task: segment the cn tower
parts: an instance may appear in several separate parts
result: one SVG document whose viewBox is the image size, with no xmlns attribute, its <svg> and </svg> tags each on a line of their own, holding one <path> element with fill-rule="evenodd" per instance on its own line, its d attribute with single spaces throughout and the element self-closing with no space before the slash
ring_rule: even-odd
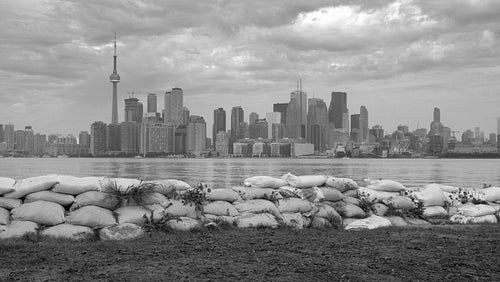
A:
<svg viewBox="0 0 500 282">
<path fill-rule="evenodd" d="M 115 32 L 114 41 L 114 54 L 113 59 L 114 61 L 113 72 L 110 76 L 110 81 L 113 85 L 112 102 L 112 117 L 111 124 L 118 124 L 117 102 L 117 84 L 118 84 L 120 80 L 120 76 L 117 72 L 117 65 L 116 44 L 116 34 Z"/>
</svg>

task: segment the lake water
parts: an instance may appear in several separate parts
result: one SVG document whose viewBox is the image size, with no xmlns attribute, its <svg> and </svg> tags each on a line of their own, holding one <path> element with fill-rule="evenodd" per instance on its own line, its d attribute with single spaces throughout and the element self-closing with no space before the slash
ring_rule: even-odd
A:
<svg viewBox="0 0 500 282">
<path fill-rule="evenodd" d="M 29 177 L 54 173 L 78 176 L 101 176 L 134 178 L 146 180 L 172 178 L 183 180 L 194 186 L 198 182 L 207 183 L 210 187 L 219 188 L 229 187 L 241 184 L 245 178 L 258 175 L 266 175 L 278 177 L 288 172 L 296 175 L 323 174 L 360 180 L 367 178 L 376 179 L 380 178 L 396 180 L 407 186 L 418 186 L 434 182 L 463 187 L 473 187 L 478 188 L 488 184 L 496 186 L 500 186 L 500 160 L 492 159 L 301 159 L 279 158 L 243 158 L 221 159 L 150 159 L 94 158 L 0 158 L 0 176 L 18 179 Z"/>
</svg>

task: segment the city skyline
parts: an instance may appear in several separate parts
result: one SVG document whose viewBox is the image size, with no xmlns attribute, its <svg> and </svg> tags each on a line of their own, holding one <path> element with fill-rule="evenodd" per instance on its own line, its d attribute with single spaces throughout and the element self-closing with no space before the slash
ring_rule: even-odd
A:
<svg viewBox="0 0 500 282">
<path fill-rule="evenodd" d="M 149 92 L 157 93 L 160 106 L 165 91 L 177 87 L 183 88 L 185 105 L 195 115 L 203 116 L 211 129 L 213 109 L 222 108 L 228 113 L 233 107 L 241 105 L 246 113 L 257 112 L 262 118 L 277 103 L 287 103 L 298 76 L 303 78 L 303 90 L 311 97 L 320 98 L 329 103 L 330 92 L 347 92 L 347 107 L 352 115 L 363 104 L 370 112 L 370 127 L 378 123 L 391 132 L 401 123 L 413 129 L 430 127 L 433 107 L 441 108 L 442 122 L 454 130 L 464 131 L 479 126 L 486 134 L 496 132 L 499 98 L 498 36 L 500 4 L 492 1 L 459 1 L 452 3 L 425 3 L 418 1 L 382 1 L 360 5 L 352 1 L 338 2 L 333 7 L 329 1 L 319 1 L 307 4 L 269 2 L 263 3 L 234 3 L 231 7 L 193 3 L 184 4 L 164 2 L 153 7 L 141 2 L 132 2 L 107 7 L 108 3 L 73 3 L 58 3 L 30 1 L 2 1 L 0 13 L 7 28 L 1 31 L 4 44 L 0 47 L 6 59 L 0 64 L 1 86 L 0 120 L 5 124 L 12 122 L 19 128 L 30 125 L 38 132 L 78 135 L 79 131 L 90 131 L 89 124 L 98 119 L 110 124 L 111 99 L 108 79 L 113 51 L 112 32 L 117 31 L 121 81 L 118 90 L 118 120 L 123 121 L 124 101 L 132 91 L 144 103 Z M 188 21 L 158 17 L 158 10 L 167 13 L 171 8 Z M 276 9 L 254 9 L 253 5 L 267 5 Z M 141 26 L 137 14 L 144 14 L 146 19 Z M 201 10 L 208 13 L 200 20 L 196 20 Z M 225 12 L 227 19 L 218 20 L 219 12 Z M 245 13 L 245 17 L 230 17 L 229 10 L 235 15 Z M 126 12 L 130 17 L 118 16 Z"/>
</svg>

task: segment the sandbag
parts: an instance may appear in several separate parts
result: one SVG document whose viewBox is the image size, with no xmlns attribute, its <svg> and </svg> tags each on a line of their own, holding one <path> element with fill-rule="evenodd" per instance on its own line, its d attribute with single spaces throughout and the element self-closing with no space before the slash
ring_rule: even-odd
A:
<svg viewBox="0 0 500 282">
<path fill-rule="evenodd" d="M 5 209 L 0 207 L 0 225 L 8 225 L 10 222 L 10 213 L 9 211 Z"/>
<path fill-rule="evenodd" d="M 322 191 L 324 198 L 323 197 L 322 201 L 329 201 L 334 202 L 339 201 L 345 199 L 345 197 L 340 191 L 335 188 L 324 187 L 320 187 L 322 188 L 318 188 Z"/>
<path fill-rule="evenodd" d="M 342 226 L 345 230 L 345 227 L 349 225 L 351 223 L 359 219 L 357 218 L 343 218 L 342 222 Z"/>
<path fill-rule="evenodd" d="M 317 187 L 321 186 L 325 183 L 326 179 L 326 175 L 312 175 L 296 176 L 290 173 L 285 174 L 281 177 L 288 183 L 288 185 L 298 188 L 306 188 Z"/>
<path fill-rule="evenodd" d="M 175 219 L 167 221 L 167 226 L 173 229 L 173 230 L 182 231 L 190 231 L 201 226 L 201 222 L 198 220 L 188 217 L 180 217 L 179 219 Z"/>
<path fill-rule="evenodd" d="M 306 200 L 301 199 L 297 198 L 287 198 L 289 199 L 284 199 L 279 201 L 276 205 L 280 213 L 305 213 L 310 212 L 313 208 L 314 207 L 312 203 Z"/>
<path fill-rule="evenodd" d="M 359 198 L 359 187 L 358 189 L 350 190 L 348 190 L 342 193 L 345 197 L 350 197 Z"/>
<path fill-rule="evenodd" d="M 260 213 L 258 214 L 247 214 L 239 216 L 236 221 L 236 225 L 238 228 L 265 227 L 276 228 L 278 227 L 278 223 L 276 219 L 272 214 L 268 213 Z"/>
<path fill-rule="evenodd" d="M 240 195 L 232 189 L 210 189 L 210 191 L 206 191 L 205 194 L 205 198 L 210 201 L 224 201 L 232 203 L 241 199 Z"/>
<path fill-rule="evenodd" d="M 415 203 L 409 197 L 403 196 L 395 196 L 388 199 L 383 200 L 382 202 L 389 207 L 395 209 L 411 210 L 411 209 L 415 208 Z"/>
<path fill-rule="evenodd" d="M 85 206 L 71 212 L 66 218 L 66 223 L 70 224 L 77 225 L 87 226 L 93 228 L 97 228 L 104 227 L 116 224 L 116 220 L 113 214 L 110 210 L 95 206 Z"/>
<path fill-rule="evenodd" d="M 391 198 L 399 195 L 399 193 L 397 192 L 393 192 L 379 191 L 368 188 L 366 188 L 362 187 L 358 189 L 358 196 L 360 199 L 363 198 L 372 203 L 382 202 Z"/>
<path fill-rule="evenodd" d="M 320 201 L 324 200 L 325 197 L 322 190 L 320 188 L 316 187 L 311 187 L 313 188 L 303 188 L 299 189 L 302 190 L 302 193 L 304 196 L 303 200 L 304 199 L 310 202 L 317 203 Z"/>
<path fill-rule="evenodd" d="M 237 216 L 231 217 L 233 216 L 219 216 L 211 214 L 205 213 L 204 216 L 204 220 L 206 221 L 213 222 L 219 224 L 235 225 L 235 223 L 238 217 Z"/>
<path fill-rule="evenodd" d="M 33 193 L 26 195 L 25 200 L 24 198 L 24 203 L 28 203 L 38 201 L 44 201 L 53 202 L 61 205 L 64 207 L 70 206 L 74 201 L 74 196 L 71 195 L 58 193 L 49 190 L 45 191 L 41 191 Z"/>
<path fill-rule="evenodd" d="M 101 185 L 102 177 L 78 177 L 67 175 L 58 175 L 58 183 L 53 186 L 52 191 L 54 192 L 68 194 L 73 195 L 77 195 L 89 191 L 101 191 Z"/>
<path fill-rule="evenodd" d="M 161 204 L 169 200 L 168 199 L 165 195 L 164 195 L 158 192 L 147 193 L 144 197 L 142 197 L 141 205 L 148 205 L 157 204 Z"/>
<path fill-rule="evenodd" d="M 23 179 L 16 182 L 14 186 L 14 191 L 4 194 L 3 197 L 17 199 L 21 198 L 28 194 L 40 191 L 48 190 L 58 182 L 58 177 L 55 173 L 51 175 L 42 176 L 27 178 Z"/>
<path fill-rule="evenodd" d="M 119 191 L 123 193 L 127 193 L 132 188 L 140 186 L 143 182 L 144 181 L 136 179 L 128 178 L 108 178 L 106 177 L 101 179 L 101 191 L 106 192 Z"/>
<path fill-rule="evenodd" d="M 61 238 L 73 240 L 85 240 L 90 239 L 94 237 L 94 233 L 92 229 L 88 227 L 84 226 L 80 226 L 68 224 L 60 224 L 46 229 L 41 232 L 41 235 L 54 238 Z"/>
<path fill-rule="evenodd" d="M 49 225 L 51 226 L 60 224 L 64 222 L 65 218 L 64 212 L 64 208 L 60 205 L 56 203 L 52 202 L 42 201 L 37 201 L 30 203 L 26 203 L 17 208 L 11 210 L 12 220 L 27 221 L 32 221 L 38 224 Z"/>
<path fill-rule="evenodd" d="M 303 190 L 298 188 L 286 185 L 287 186 L 280 187 L 278 190 L 278 191 L 283 198 L 297 198 L 306 199 L 306 197 L 304 193 L 303 194 Z"/>
<path fill-rule="evenodd" d="M 198 216 L 197 217 L 196 205 L 193 203 L 183 203 L 182 201 L 178 200 L 168 200 L 162 204 L 165 208 L 164 212 L 167 216 L 176 217 L 184 217 L 197 218 Z"/>
<path fill-rule="evenodd" d="M 174 191 L 184 191 L 190 189 L 191 187 L 189 184 L 183 181 L 175 179 L 162 179 L 160 180 L 147 181 L 156 185 L 153 186 L 153 191 L 156 192 L 160 193 L 167 196 L 171 195 Z"/>
<path fill-rule="evenodd" d="M 96 191 L 89 191 L 78 195 L 75 197 L 75 201 L 73 205 L 70 210 L 75 210 L 81 207 L 88 206 L 96 206 L 108 209 L 115 209 L 119 204 L 119 199 L 113 195 L 108 193 Z"/>
<path fill-rule="evenodd" d="M 255 214 L 260 213 L 269 213 L 277 217 L 278 219 L 282 219 L 282 217 L 280 212 L 278 208 L 271 202 L 267 200 L 260 199 L 256 199 L 254 200 L 250 200 L 242 202 L 237 202 L 233 203 L 234 207 L 236 208 L 238 212 L 243 213 L 253 213 Z"/>
<path fill-rule="evenodd" d="M 432 183 L 424 186 L 424 190 L 426 188 L 432 187 L 436 187 L 440 189 L 441 191 L 451 193 L 455 193 L 459 192 L 460 189 L 457 187 L 446 185 L 436 183 Z"/>
<path fill-rule="evenodd" d="M 0 197 L 0 207 L 10 210 L 17 207 L 21 206 L 22 202 L 22 200 L 18 199 L 13 199 L 2 197 Z"/>
<path fill-rule="evenodd" d="M 329 228 L 333 227 L 331 222 L 327 219 L 322 217 L 314 216 L 310 224 L 310 227 L 316 229 L 320 229 L 320 230 Z"/>
<path fill-rule="evenodd" d="M 500 187 L 487 187 L 489 188 L 484 188 L 479 190 L 478 192 L 481 196 L 481 199 L 487 202 L 491 202 L 500 201 Z"/>
<path fill-rule="evenodd" d="M 428 219 L 433 218 L 444 218 L 448 217 L 448 213 L 447 212 L 443 207 L 439 206 L 429 206 L 425 207 L 422 215 L 423 217 Z"/>
<path fill-rule="evenodd" d="M 320 217 L 325 218 L 332 222 L 341 222 L 342 218 L 338 212 L 332 207 L 331 206 L 326 204 L 321 203 L 316 205 L 318 209 L 318 211 L 313 215 L 316 217 Z"/>
<path fill-rule="evenodd" d="M 99 238 L 104 241 L 109 240 L 127 240 L 134 239 L 144 236 L 145 232 L 141 227 L 135 224 L 131 223 L 122 223 L 124 224 L 119 224 L 105 227 L 99 230 Z"/>
<path fill-rule="evenodd" d="M 245 187 L 233 187 L 232 189 L 239 194 L 239 195 L 243 200 L 262 199 L 276 200 L 284 198 L 280 195 L 280 194 L 278 190 L 273 189 L 269 188 Z"/>
<path fill-rule="evenodd" d="M 389 208 L 385 205 L 381 203 L 376 203 L 372 205 L 371 208 L 374 214 L 378 216 L 382 216 L 382 217 L 388 212 Z"/>
<path fill-rule="evenodd" d="M 278 188 L 287 185 L 287 184 L 286 180 L 278 178 L 271 177 L 269 176 L 254 176 L 252 177 L 246 178 L 243 182 L 245 186 L 250 187 L 271 188 Z"/>
<path fill-rule="evenodd" d="M 240 215 L 239 214 L 239 213 L 235 207 L 231 204 L 227 202 L 223 201 L 216 201 L 208 203 L 207 204 L 203 206 L 203 212 L 206 213 L 218 216 L 228 216 L 232 217 Z"/>
<path fill-rule="evenodd" d="M 0 225 L 0 239 L 18 238 L 30 234 L 36 234 L 38 229 L 38 224 L 34 222 L 28 221 L 11 221 L 9 225 Z"/>
<path fill-rule="evenodd" d="M 369 184 L 365 187 L 376 191 L 393 192 L 399 192 L 405 190 L 405 186 L 398 182 L 391 180 L 364 180 Z"/>
<path fill-rule="evenodd" d="M 298 229 L 302 229 L 308 227 L 311 221 L 300 213 L 284 213 L 283 215 L 282 213 L 283 219 L 283 224 L 286 226 L 292 227 Z"/>
<path fill-rule="evenodd" d="M 352 197 L 348 196 L 343 199 L 343 201 L 357 206 L 360 206 L 361 203 L 359 199 Z"/>
<path fill-rule="evenodd" d="M 385 218 L 389 220 L 391 222 L 391 226 L 401 227 L 404 226 L 408 226 L 408 224 L 402 217 L 394 216 L 386 216 Z"/>
<path fill-rule="evenodd" d="M 435 186 L 431 186 L 426 188 L 419 192 L 414 192 L 414 197 L 420 202 L 422 202 L 425 207 L 436 206 L 443 206 L 445 202 L 449 201 L 448 200 L 440 188 Z"/>
<path fill-rule="evenodd" d="M 366 217 L 366 213 L 359 207 L 355 205 L 341 201 L 337 201 L 339 202 L 323 202 L 334 208 L 342 217 L 355 218 L 362 218 Z"/>
<path fill-rule="evenodd" d="M 486 215 L 475 217 L 468 216 L 457 214 L 456 214 L 451 217 L 450 216 L 450 221 L 461 224 L 473 224 L 490 223 L 494 224 L 498 223 L 498 218 L 494 215 Z"/>
<path fill-rule="evenodd" d="M 422 219 L 410 217 L 404 217 L 404 219 L 408 224 L 409 225 L 424 226 L 428 226 L 432 224 Z"/>
<path fill-rule="evenodd" d="M 141 206 L 125 206 L 127 207 L 122 207 L 117 209 L 114 211 L 117 216 L 117 220 L 119 224 L 126 223 L 132 223 L 140 225 L 144 225 L 146 222 L 147 217 L 151 214 L 151 211 Z"/>
<path fill-rule="evenodd" d="M 476 217 L 495 214 L 496 210 L 495 207 L 488 205 L 483 204 L 473 205 L 467 204 L 469 205 L 463 205 L 458 207 L 458 214 L 469 217 Z"/>
<path fill-rule="evenodd" d="M 368 230 L 376 229 L 378 228 L 391 226 L 391 221 L 383 217 L 377 216 L 378 215 L 373 215 L 369 217 L 368 218 L 356 220 L 345 227 L 346 230 L 357 230 L 370 229 Z"/>
<path fill-rule="evenodd" d="M 324 185 L 328 187 L 334 188 L 341 192 L 344 192 L 350 190 L 358 189 L 359 185 L 353 180 L 349 178 L 340 178 L 329 176 L 327 176 Z"/>
<path fill-rule="evenodd" d="M 14 191 L 14 186 L 16 182 L 16 180 L 11 178 L 1 177 L 0 178 L 0 196 L 6 193 Z"/>
</svg>

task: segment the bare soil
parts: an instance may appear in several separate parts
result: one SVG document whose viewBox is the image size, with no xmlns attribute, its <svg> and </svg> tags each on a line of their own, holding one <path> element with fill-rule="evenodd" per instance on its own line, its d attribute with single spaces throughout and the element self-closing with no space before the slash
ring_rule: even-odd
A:
<svg viewBox="0 0 500 282">
<path fill-rule="evenodd" d="M 500 225 L 452 226 L 386 228 L 369 231 L 266 229 L 253 229 L 203 230 L 192 232 L 155 233 L 150 237 L 127 241 L 101 241 L 79 242 L 33 238 L 0 241 L 0 281 L 344 281 L 411 281 L 415 280 L 436 281 L 468 281 L 473 280 L 500 281 Z"/>
</svg>

